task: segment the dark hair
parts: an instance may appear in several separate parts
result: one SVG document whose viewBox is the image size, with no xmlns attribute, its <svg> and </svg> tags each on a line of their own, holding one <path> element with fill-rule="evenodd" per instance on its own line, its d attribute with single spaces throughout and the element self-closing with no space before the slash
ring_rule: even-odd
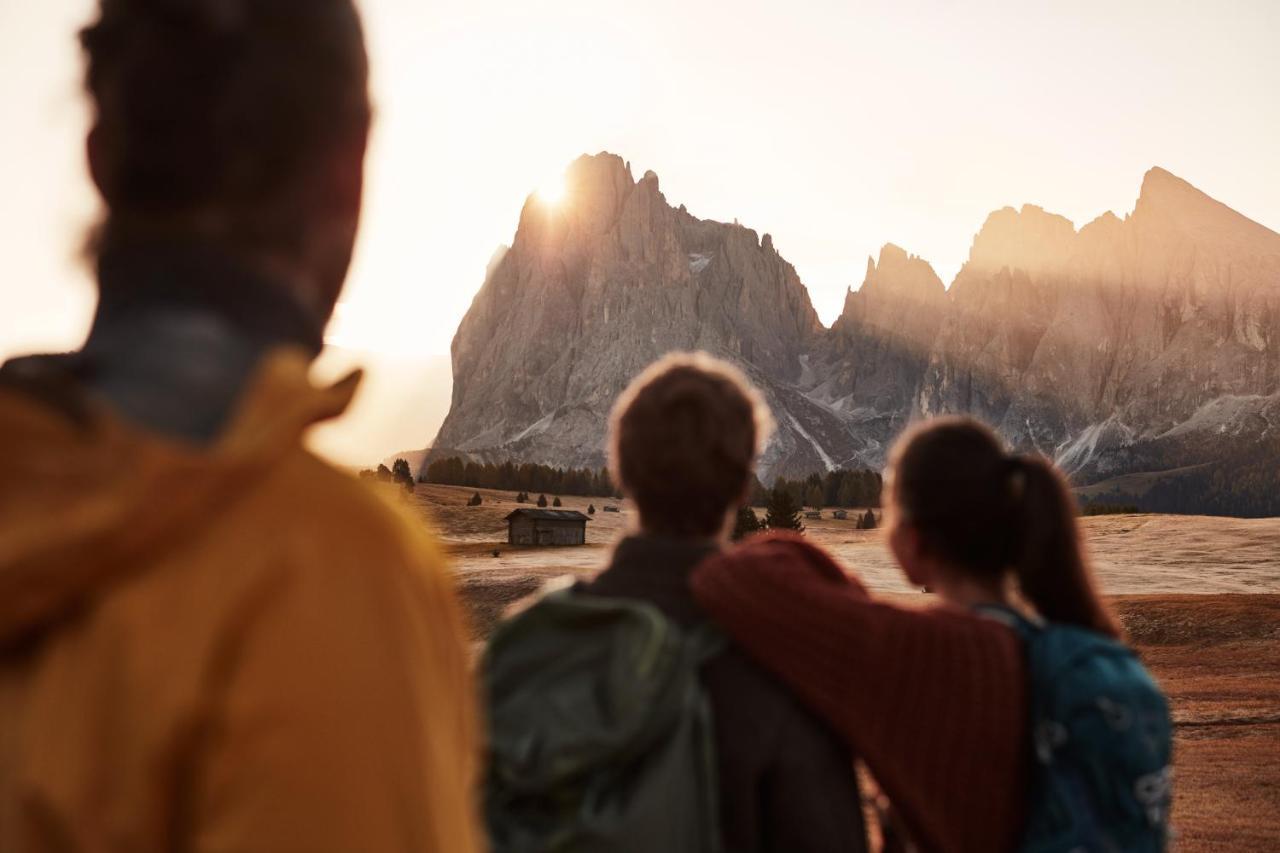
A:
<svg viewBox="0 0 1280 853">
<path fill-rule="evenodd" d="M 902 436 L 891 455 L 891 496 L 895 509 L 920 537 L 924 548 L 951 566 L 979 579 L 998 580 L 1012 568 L 1025 598 L 1049 621 L 1078 625 L 1114 636 L 1120 635 L 1118 624 L 1096 591 L 1077 527 L 1075 503 L 1065 480 L 1056 467 L 1041 455 L 1010 455 L 992 430 L 968 417 L 945 417 L 926 422 Z"/>
<path fill-rule="evenodd" d="M 91 246 L 94 251 L 157 229 L 210 231 L 251 248 L 291 248 L 302 238 L 298 212 L 307 202 L 294 197 L 319 158 L 362 137 L 368 125 L 367 65 L 360 22 L 351 0 L 102 0 L 98 19 L 80 34 L 87 61 L 86 87 L 95 107 L 95 173 L 109 211 Z"/>
<path fill-rule="evenodd" d="M 727 512 L 742 500 L 752 480 L 755 459 L 771 429 L 771 417 L 760 395 L 733 366 L 702 353 L 669 355 L 646 370 L 624 391 L 613 410 L 610 433 L 610 461 L 613 477 L 637 504 L 644 528 L 650 532 L 676 536 L 714 536 L 724 528 Z"/>
</svg>

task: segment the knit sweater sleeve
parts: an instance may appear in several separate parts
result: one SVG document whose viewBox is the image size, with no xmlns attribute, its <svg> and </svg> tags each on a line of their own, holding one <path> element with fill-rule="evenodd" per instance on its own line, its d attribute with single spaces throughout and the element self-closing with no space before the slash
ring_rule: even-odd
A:
<svg viewBox="0 0 1280 853">
<path fill-rule="evenodd" d="M 838 731 L 867 765 L 925 850 L 996 851 L 1011 848 L 1021 823 L 1026 716 L 1025 677 L 1020 640 L 1002 624 L 959 611 L 907 609 L 875 600 L 857 580 L 847 576 L 820 550 L 798 539 L 763 539 L 708 561 L 696 572 L 692 585 L 699 602 L 747 651 L 786 682 Z"/>
</svg>

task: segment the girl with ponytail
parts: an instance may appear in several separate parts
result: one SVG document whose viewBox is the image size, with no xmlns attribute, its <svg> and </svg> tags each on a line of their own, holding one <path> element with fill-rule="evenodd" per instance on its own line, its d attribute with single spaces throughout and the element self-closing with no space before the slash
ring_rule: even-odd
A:
<svg viewBox="0 0 1280 853">
<path fill-rule="evenodd" d="M 904 607 L 876 598 L 822 550 L 797 536 L 761 536 L 702 564 L 692 581 L 697 599 L 719 624 L 837 730 L 865 763 L 890 805 L 888 825 L 905 850 L 952 851 L 1163 850 L 1168 799 L 1169 725 L 1167 703 L 1130 651 L 1120 643 L 1121 628 L 1098 593 L 1077 525 L 1074 502 L 1062 474 L 1041 456 L 1010 454 L 992 430 L 969 418 L 941 418 L 923 423 L 904 435 L 891 454 L 885 480 L 888 547 L 912 584 L 937 594 L 936 608 Z M 1068 788 L 1086 792 L 1068 803 L 1059 794 Z M 1082 720 L 1098 724 L 1087 732 L 1076 729 Z M 1106 794 L 1094 797 L 1100 779 Z"/>
<path fill-rule="evenodd" d="M 1076 520 L 1075 503 L 1063 477 L 1049 461 L 1038 455 L 1007 454 L 994 432 L 970 418 L 933 419 L 903 436 L 892 454 L 887 475 L 889 503 L 889 546 L 903 570 L 916 585 L 935 590 L 946 600 L 965 606 L 984 603 L 1010 604 L 1015 591 L 1047 621 L 1075 625 L 1119 638 L 1120 628 L 1098 595 L 1085 557 Z"/>
</svg>

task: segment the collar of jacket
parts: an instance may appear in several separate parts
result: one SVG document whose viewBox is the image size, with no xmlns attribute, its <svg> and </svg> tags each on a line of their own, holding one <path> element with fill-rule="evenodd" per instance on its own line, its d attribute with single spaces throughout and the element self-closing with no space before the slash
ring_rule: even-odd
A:
<svg viewBox="0 0 1280 853">
<path fill-rule="evenodd" d="M 0 382 L 0 649 L 17 641 L 97 595 L 106 586 L 152 565 L 158 557 L 202 532 L 210 521 L 301 447 L 302 436 L 310 425 L 340 415 L 349 404 L 361 378 L 358 371 L 329 387 L 314 387 L 307 378 L 311 357 L 302 349 L 275 349 L 261 361 L 224 430 L 212 445 L 200 448 L 165 438 L 122 421 L 111 408 L 88 399 L 86 420 L 79 424 L 22 387 L 41 380 L 31 375 L 24 383 Z"/>
<path fill-rule="evenodd" d="M 704 616 L 692 596 L 689 579 L 695 567 L 705 559 L 720 552 L 720 544 L 712 540 L 693 540 L 644 535 L 635 535 L 622 539 L 615 548 L 609 566 L 588 585 L 589 592 L 599 595 L 645 599 L 656 605 L 670 617 L 684 625 L 702 621 Z"/>
<path fill-rule="evenodd" d="M 98 262 L 99 300 L 89 339 L 90 343 L 141 313 L 162 309 L 192 310 L 217 316 L 260 346 L 290 345 L 302 348 L 314 357 L 323 347 L 323 320 L 307 309 L 286 286 L 256 271 L 224 250 L 204 243 L 176 243 L 115 247 L 104 252 Z"/>
<path fill-rule="evenodd" d="M 710 539 L 687 539 L 640 534 L 625 537 L 616 545 L 608 570 L 627 575 L 639 572 L 649 577 L 660 577 L 686 581 L 693 568 L 704 559 L 720 551 L 720 544 Z"/>
</svg>

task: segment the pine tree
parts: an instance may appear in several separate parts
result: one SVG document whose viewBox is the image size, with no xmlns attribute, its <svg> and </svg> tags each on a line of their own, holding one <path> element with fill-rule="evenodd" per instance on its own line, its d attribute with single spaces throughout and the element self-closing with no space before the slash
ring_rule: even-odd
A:
<svg viewBox="0 0 1280 853">
<path fill-rule="evenodd" d="M 738 509 L 733 530 L 731 536 L 734 541 L 738 541 L 755 532 L 761 530 L 762 526 L 753 509 L 747 505 Z"/>
<path fill-rule="evenodd" d="M 557 508 L 562 507 L 562 502 L 559 496 L 553 498 L 552 506 Z"/>
<path fill-rule="evenodd" d="M 548 502 L 545 494 L 540 494 L 536 504 L 539 508 L 544 508 L 548 506 Z"/>
<path fill-rule="evenodd" d="M 804 531 L 804 526 L 801 520 L 799 503 L 792 494 L 790 488 L 776 486 L 770 491 L 764 524 L 767 528 L 800 531 Z"/>
<path fill-rule="evenodd" d="M 594 515 L 596 511 L 594 505 L 595 504 L 589 504 L 587 511 L 588 515 Z"/>
<path fill-rule="evenodd" d="M 821 509 L 824 505 L 824 496 L 823 491 L 820 485 L 814 484 L 810 486 L 806 495 L 806 504 L 815 509 Z"/>
<path fill-rule="evenodd" d="M 871 530 L 876 529 L 877 525 L 876 517 L 871 509 L 868 509 L 863 516 L 859 525 L 861 529 Z"/>
<path fill-rule="evenodd" d="M 468 501 L 467 506 L 479 506 L 483 503 L 482 498 L 479 492 L 475 492 L 471 498 Z"/>
<path fill-rule="evenodd" d="M 404 458 L 399 458 L 394 461 L 391 471 L 392 481 L 399 483 L 405 483 L 412 484 L 413 478 L 408 462 Z"/>
</svg>

